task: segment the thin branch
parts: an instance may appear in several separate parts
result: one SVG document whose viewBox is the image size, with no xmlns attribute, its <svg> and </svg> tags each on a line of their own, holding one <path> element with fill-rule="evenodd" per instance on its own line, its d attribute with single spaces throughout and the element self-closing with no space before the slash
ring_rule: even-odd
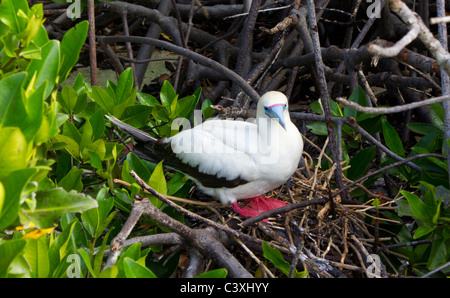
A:
<svg viewBox="0 0 450 298">
<path fill-rule="evenodd" d="M 94 0 L 88 0 L 88 10 L 89 30 L 88 28 L 89 34 L 89 57 L 90 61 L 91 79 L 91 85 L 93 86 L 97 86 L 98 84 L 97 64 L 96 43 L 95 20 L 95 15 Z"/>
<path fill-rule="evenodd" d="M 328 134 L 330 138 L 330 145 L 334 162 L 336 163 L 335 178 L 338 188 L 342 188 L 344 186 L 342 168 L 340 164 L 341 156 L 339 156 L 339 152 L 337 142 L 341 142 L 341 140 L 336 140 L 334 128 L 332 124 L 332 117 L 327 84 L 325 76 L 324 65 L 321 54 L 319 37 L 317 24 L 316 22 L 315 5 L 313 0 L 307 0 L 308 12 L 308 23 L 311 35 L 315 57 L 315 63 L 318 81 L 320 96 L 324 111 L 327 126 Z"/>
<path fill-rule="evenodd" d="M 384 114 L 397 113 L 406 111 L 429 105 L 446 101 L 450 99 L 450 95 L 445 95 L 443 96 L 437 97 L 425 100 L 419 102 L 415 102 L 398 106 L 388 107 L 365 107 L 358 104 L 354 102 L 349 101 L 341 97 L 335 99 L 344 106 L 348 106 L 358 111 L 370 114 Z"/>
<path fill-rule="evenodd" d="M 164 41 L 152 38 L 136 36 L 98 36 L 98 40 L 103 43 L 108 44 L 119 42 L 130 42 L 154 45 L 187 57 L 222 74 L 227 78 L 236 83 L 240 88 L 256 102 L 259 100 L 259 95 L 244 79 L 228 68 L 217 62 L 211 59 L 189 50 Z"/>
</svg>

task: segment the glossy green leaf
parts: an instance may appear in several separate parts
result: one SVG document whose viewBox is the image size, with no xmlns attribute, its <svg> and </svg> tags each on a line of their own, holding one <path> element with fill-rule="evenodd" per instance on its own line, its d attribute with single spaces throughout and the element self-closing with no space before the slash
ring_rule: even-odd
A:
<svg viewBox="0 0 450 298">
<path fill-rule="evenodd" d="M 66 79 L 73 67 L 77 62 L 79 58 L 79 54 L 83 45 L 84 45 L 87 35 L 89 24 L 87 21 L 82 21 L 77 24 L 67 32 L 63 37 L 61 43 L 61 66 L 59 70 L 60 83 L 64 83 Z"/>
<path fill-rule="evenodd" d="M 201 108 L 202 114 L 205 119 L 205 120 L 210 118 L 211 117 L 212 117 L 215 112 L 215 110 L 211 108 L 212 102 L 208 99 L 207 99 L 203 101 Z"/>
<path fill-rule="evenodd" d="M 124 262 L 124 266 L 125 276 L 128 278 L 156 278 L 156 275 L 149 269 L 130 258 L 125 258 L 123 262 Z"/>
<path fill-rule="evenodd" d="M 14 222 L 18 215 L 22 191 L 30 179 L 36 172 L 36 168 L 27 168 L 21 170 L 15 171 L 9 174 L 7 178 L 3 179 L 2 181 L 4 188 L 5 198 L 3 203 L 3 207 L 0 214 L 0 231 L 7 227 Z"/>
<path fill-rule="evenodd" d="M 74 88 L 73 88 L 69 86 L 64 86 L 62 90 L 58 94 L 58 100 L 61 106 L 67 114 L 72 114 L 74 113 L 74 109 L 77 104 L 78 100 L 78 95 Z"/>
<path fill-rule="evenodd" d="M 368 148 L 360 151 L 354 155 L 350 161 L 350 169 L 348 169 L 347 173 L 347 177 L 351 180 L 355 180 L 361 177 L 365 174 L 366 174 L 369 168 L 371 163 L 374 159 L 376 150 L 376 146 L 372 146 Z"/>
<path fill-rule="evenodd" d="M 274 266 L 279 269 L 287 276 L 289 276 L 290 268 L 290 264 L 284 260 L 284 259 L 280 251 L 272 247 L 268 244 L 265 242 L 262 243 L 263 253 L 264 257 L 270 261 L 271 261 Z M 298 272 L 295 268 L 294 271 L 294 277 L 297 278 L 301 278 L 306 276 L 307 275 L 307 271 L 302 272 Z"/>
<path fill-rule="evenodd" d="M 3 278 L 7 276 L 8 270 L 9 267 L 12 262 L 23 250 L 26 244 L 25 240 L 20 239 L 18 240 L 7 240 L 0 242 L 0 278 Z"/>
<path fill-rule="evenodd" d="M 67 191 L 75 190 L 80 193 L 83 189 L 83 185 L 81 179 L 83 173 L 83 169 L 78 169 L 74 166 L 69 172 L 58 184 L 58 186 L 63 188 L 63 189 Z"/>
<path fill-rule="evenodd" d="M 141 92 L 138 92 L 137 95 L 139 102 L 143 105 L 147 106 L 152 107 L 156 104 L 159 104 L 158 100 L 153 96 L 152 95 Z"/>
<path fill-rule="evenodd" d="M 43 238 L 36 239 L 27 239 L 27 244 L 25 248 L 25 257 L 30 266 L 31 270 L 35 277 L 40 278 L 45 278 L 49 276 L 50 272 L 50 264 L 48 252 L 48 247 Z"/>
<path fill-rule="evenodd" d="M 10 115 L 16 111 L 11 110 L 13 109 L 16 101 L 20 100 L 20 89 L 26 77 L 26 73 L 20 73 L 14 74 L 1 80 L 0 81 L 0 127 L 3 126 L 7 118 L 15 115 Z M 23 109 L 23 103 L 21 100 L 22 109 Z"/>
<path fill-rule="evenodd" d="M 128 106 L 124 111 L 121 117 L 121 120 L 134 127 L 139 128 L 144 126 L 149 122 L 149 118 L 152 112 L 152 108 L 148 106 L 142 105 L 135 105 L 131 106 Z"/>
<path fill-rule="evenodd" d="M 163 166 L 163 162 L 161 161 L 156 167 L 151 175 L 150 179 L 149 180 L 149 185 L 155 190 L 159 193 L 166 195 L 167 193 L 167 185 L 164 173 Z"/>
<path fill-rule="evenodd" d="M 116 93 L 117 103 L 119 104 L 125 101 L 131 92 L 133 88 L 133 69 L 130 67 L 125 70 L 120 74 L 115 92 Z"/>
<path fill-rule="evenodd" d="M 26 141 L 25 137 L 19 128 L 15 127 L 6 127 L 4 128 L 0 128 L 0 180 L 4 179 L 11 173 L 17 170 L 25 168 L 27 166 L 29 158 L 28 153 L 28 145 Z"/>
<path fill-rule="evenodd" d="M 316 135 L 320 135 L 324 136 L 328 135 L 328 131 L 325 123 L 323 122 L 314 122 L 309 124 L 305 126 L 312 131 L 312 133 Z"/>
<path fill-rule="evenodd" d="M 84 250 L 82 249 L 78 249 L 77 251 L 79 255 L 80 255 L 89 271 L 92 276 L 92 277 L 96 278 L 96 275 L 92 266 L 89 254 Z"/>
<path fill-rule="evenodd" d="M 395 153 L 400 156 L 404 157 L 406 155 L 405 154 L 402 142 L 397 132 L 391 124 L 384 118 L 383 117 L 382 122 L 383 135 L 387 146 Z"/>
<path fill-rule="evenodd" d="M 92 86 L 92 90 L 87 92 L 90 99 L 94 101 L 102 108 L 108 113 L 113 115 L 113 111 L 115 106 L 115 101 L 114 94 L 112 94 L 105 89 L 101 88 L 97 86 Z"/>
<path fill-rule="evenodd" d="M 29 8 L 28 4 L 26 0 L 2 0 L 0 8 L 0 21 L 9 26 L 14 34 L 18 34 L 25 30 L 27 22 L 27 19 L 23 17 L 18 14 L 19 10 L 22 10 L 26 16 L 29 12 Z"/>
<path fill-rule="evenodd" d="M 22 123 L 19 125 L 28 143 L 34 140 L 39 144 L 42 142 L 48 142 L 48 132 L 44 134 L 41 130 L 43 121 L 46 121 L 46 125 L 49 122 L 45 119 L 44 108 L 45 92 L 47 84 L 45 82 L 27 99 L 26 107 L 27 115 L 25 119 L 22 119 Z"/>
<path fill-rule="evenodd" d="M 416 195 L 406 191 L 402 190 L 401 193 L 407 199 L 414 217 L 415 217 L 420 220 L 427 224 L 432 224 L 432 219 L 434 215 L 434 212 L 430 212 L 430 211 L 426 206 L 422 200 Z"/>
<path fill-rule="evenodd" d="M 354 102 L 362 106 L 366 106 L 366 97 L 364 91 L 361 86 L 357 85 L 354 89 L 350 96 L 349 95 L 348 101 Z M 347 117 L 352 117 L 356 119 L 357 117 L 358 112 L 354 109 L 348 106 L 345 106 L 343 112 L 344 116 Z"/>
<path fill-rule="evenodd" d="M 40 228 L 45 228 L 52 227 L 58 220 L 60 216 L 68 212 L 82 212 L 98 206 L 97 201 L 86 195 L 78 193 L 73 190 L 68 192 L 61 188 L 57 188 L 49 190 L 36 192 L 36 199 L 37 203 L 35 211 L 24 209 L 26 216 L 30 218 L 35 225 Z"/>
<path fill-rule="evenodd" d="M 171 106 L 173 102 L 173 101 L 177 99 L 177 95 L 176 92 L 172 86 L 169 81 L 164 81 L 160 91 L 160 97 L 162 105 L 169 111 L 171 111 Z"/>
<path fill-rule="evenodd" d="M 194 278 L 226 278 L 228 274 L 228 271 L 224 268 L 218 268 L 220 269 L 216 269 L 205 272 L 198 275 Z"/>
<path fill-rule="evenodd" d="M 103 232 L 106 227 L 109 223 L 112 218 L 110 218 L 108 222 L 104 223 L 106 221 L 109 214 L 111 210 L 114 205 L 114 201 L 113 197 L 107 196 L 108 192 L 108 188 L 104 186 L 98 193 L 96 199 L 98 206 L 97 208 L 93 208 L 89 210 L 83 212 L 81 215 L 82 220 L 85 227 L 93 238 L 98 238 Z"/>
<path fill-rule="evenodd" d="M 27 69 L 28 75 L 26 83 L 28 85 L 32 80 L 33 76 L 36 76 L 36 84 L 35 88 L 38 88 L 43 82 L 47 81 L 47 86 L 45 96 L 47 98 L 53 90 L 57 82 L 57 78 L 60 65 L 60 43 L 56 40 L 51 40 L 42 47 L 41 58 L 40 60 L 34 60 L 28 65 Z"/>
</svg>

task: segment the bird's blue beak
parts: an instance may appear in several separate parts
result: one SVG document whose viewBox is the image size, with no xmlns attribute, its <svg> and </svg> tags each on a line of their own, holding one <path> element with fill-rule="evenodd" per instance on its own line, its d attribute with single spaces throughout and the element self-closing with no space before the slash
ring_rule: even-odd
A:
<svg viewBox="0 0 450 298">
<path fill-rule="evenodd" d="M 284 112 L 286 108 L 286 105 L 280 104 L 276 104 L 265 109 L 266 113 L 270 118 L 274 119 L 278 119 L 279 122 L 281 126 L 286 130 L 284 117 Z"/>
</svg>

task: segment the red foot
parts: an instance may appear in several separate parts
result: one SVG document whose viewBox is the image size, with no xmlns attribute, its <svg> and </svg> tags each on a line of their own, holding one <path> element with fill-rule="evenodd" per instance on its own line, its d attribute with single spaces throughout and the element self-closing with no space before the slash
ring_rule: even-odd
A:
<svg viewBox="0 0 450 298">
<path fill-rule="evenodd" d="M 236 201 L 231 204 L 235 212 L 245 217 L 253 217 L 267 211 L 288 205 L 282 201 L 275 199 L 269 198 L 262 196 L 258 196 L 247 200 L 245 203 L 248 206 L 240 207 Z M 265 218 L 263 221 L 268 222 Z"/>
</svg>

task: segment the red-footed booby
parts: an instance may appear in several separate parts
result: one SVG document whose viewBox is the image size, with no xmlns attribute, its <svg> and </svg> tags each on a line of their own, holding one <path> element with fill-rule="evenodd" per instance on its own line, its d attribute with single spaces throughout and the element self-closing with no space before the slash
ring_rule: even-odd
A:
<svg viewBox="0 0 450 298">
<path fill-rule="evenodd" d="M 209 195 L 220 200 L 225 205 L 231 204 L 234 211 L 244 216 L 255 216 L 263 212 L 286 205 L 283 201 L 264 197 L 262 195 L 284 184 L 293 174 L 297 169 L 303 148 L 303 141 L 297 128 L 291 121 L 288 108 L 288 100 L 283 93 L 276 91 L 270 91 L 263 95 L 258 102 L 255 122 L 211 119 L 191 129 L 183 130 L 171 138 L 156 138 L 113 117 L 105 116 L 124 132 L 132 136 L 136 143 L 134 146 L 135 154 L 144 159 L 156 162 L 163 160 L 166 167 L 181 172 L 196 183 L 200 190 Z M 236 200 L 248 199 L 245 206 L 241 207 Z"/>
</svg>

